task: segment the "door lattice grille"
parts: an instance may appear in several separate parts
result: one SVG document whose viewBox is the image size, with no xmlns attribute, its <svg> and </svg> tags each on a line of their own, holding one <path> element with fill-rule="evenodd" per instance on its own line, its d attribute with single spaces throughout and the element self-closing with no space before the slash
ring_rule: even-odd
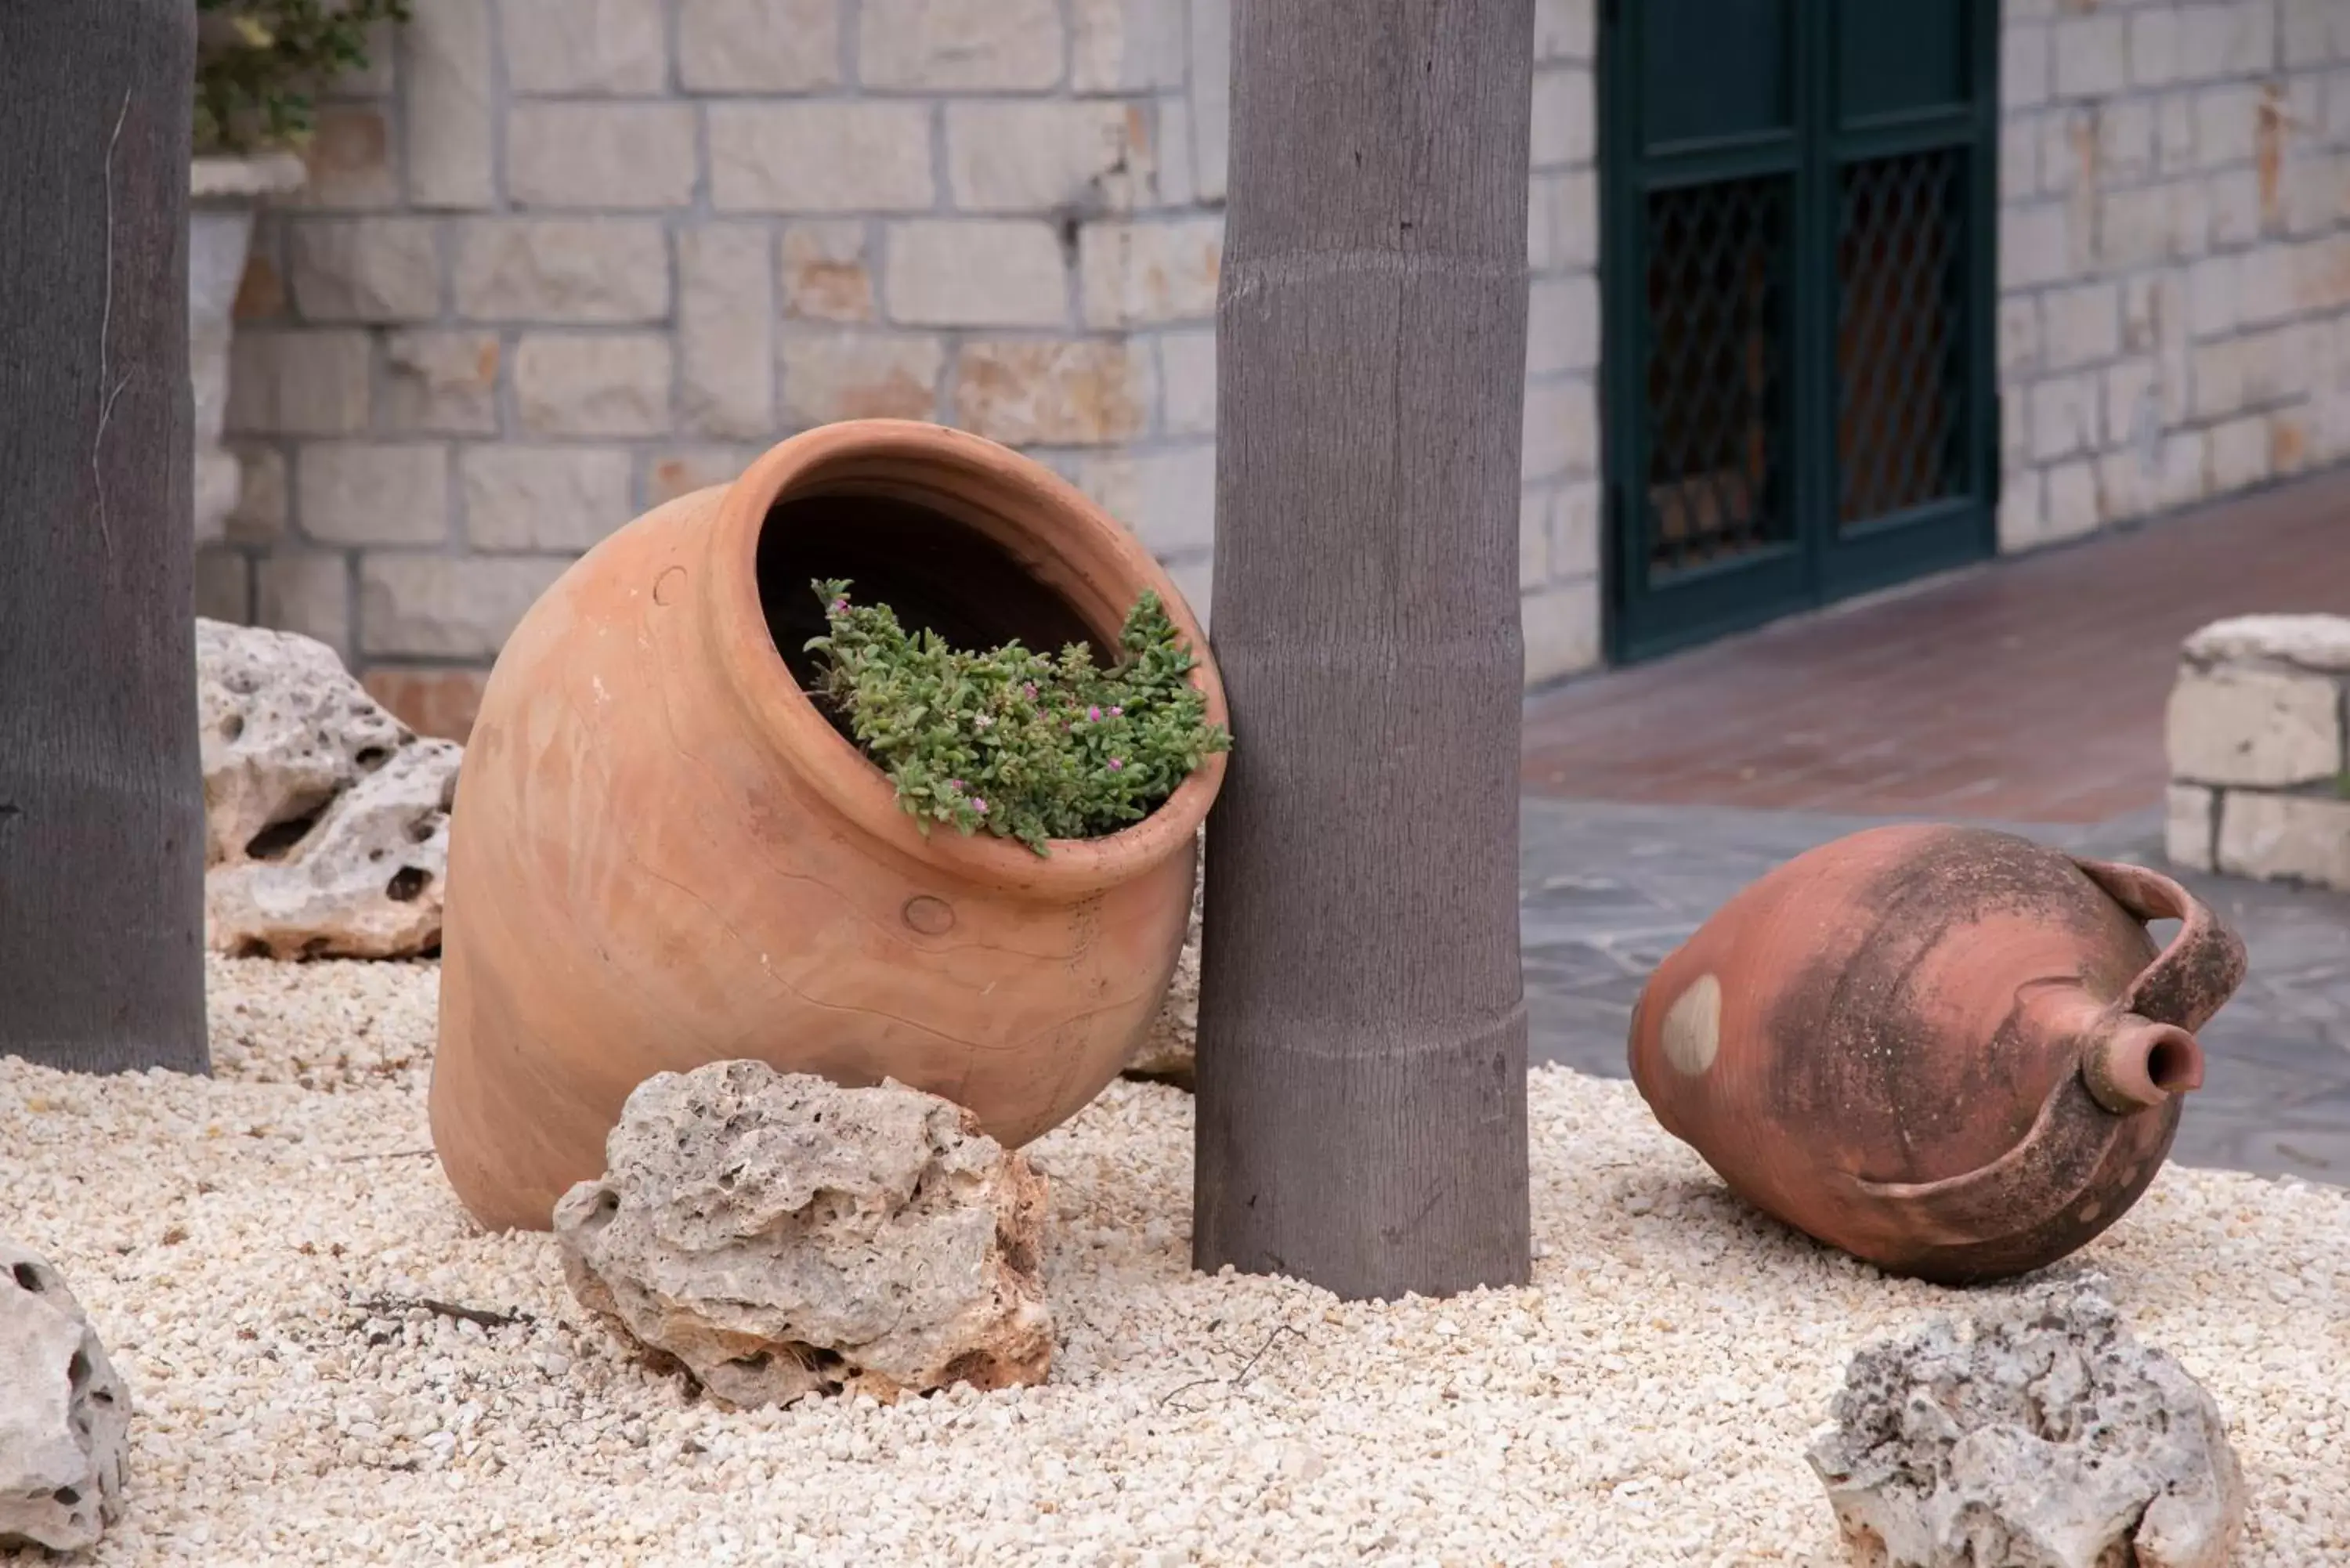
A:
<svg viewBox="0 0 2350 1568">
<path fill-rule="evenodd" d="M 1964 150 L 1950 148 L 1856 163 L 1841 171 L 1837 293 L 1837 521 L 1842 529 L 1967 493 L 1964 209 Z"/>
<path fill-rule="evenodd" d="M 1651 569 L 1667 574 L 1750 553 L 1793 537 L 1783 435 L 1788 412 L 1788 278 L 1790 189 L 1784 179 L 1731 181 L 1656 192 L 1648 199 L 1648 554 Z"/>
</svg>

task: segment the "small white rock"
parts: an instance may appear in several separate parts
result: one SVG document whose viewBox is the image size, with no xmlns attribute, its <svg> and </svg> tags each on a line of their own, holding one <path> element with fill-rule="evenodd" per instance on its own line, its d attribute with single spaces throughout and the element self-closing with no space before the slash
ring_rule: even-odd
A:
<svg viewBox="0 0 2350 1568">
<path fill-rule="evenodd" d="M 80 1305 L 57 1270 L 45 1258 L 0 1241 L 0 1549 L 28 1542 L 63 1552 L 92 1547 L 120 1513 L 130 1415 L 129 1394 Z"/>
</svg>

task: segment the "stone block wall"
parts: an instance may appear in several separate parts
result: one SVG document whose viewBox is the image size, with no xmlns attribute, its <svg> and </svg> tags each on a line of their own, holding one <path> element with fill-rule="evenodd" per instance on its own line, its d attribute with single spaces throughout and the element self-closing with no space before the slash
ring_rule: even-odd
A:
<svg viewBox="0 0 2350 1568">
<path fill-rule="evenodd" d="M 2322 0 L 2007 0 L 2003 37 L 1998 353 L 2003 397 L 2002 547 L 2013 550 L 2063 539 L 2350 458 L 2350 3 Z"/>
<path fill-rule="evenodd" d="M 333 644 L 405 718 L 434 732 L 463 733 L 482 672 L 524 609 L 577 554 L 649 504 L 733 475 L 761 449 L 799 428 L 866 414 L 938 419 L 1023 448 L 1055 466 L 1139 533 L 1206 613 L 1214 480 L 1214 312 L 1222 236 L 1231 0 L 416 0 L 414 19 L 322 108 L 307 189 L 264 216 L 240 298 L 227 421 L 245 484 L 226 543 L 199 559 L 202 612 L 300 631 Z M 1556 675 L 1596 658 L 1596 327 L 1591 0 L 1543 0 L 1529 241 L 1534 273 L 1523 535 L 1529 677 Z"/>
<path fill-rule="evenodd" d="M 2188 639 L 2168 710 L 2167 736 L 2170 775 L 2168 857 L 2186 868 L 2350 889 L 2350 618 L 2314 616 L 2248 616 L 2212 624 Z"/>
</svg>

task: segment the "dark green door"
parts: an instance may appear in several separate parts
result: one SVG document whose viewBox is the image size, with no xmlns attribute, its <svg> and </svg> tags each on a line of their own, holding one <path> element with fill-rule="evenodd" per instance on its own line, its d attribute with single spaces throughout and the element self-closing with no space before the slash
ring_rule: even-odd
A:
<svg viewBox="0 0 2350 1568">
<path fill-rule="evenodd" d="M 1994 548 L 1997 429 L 1991 350 L 1998 0 L 1608 0 L 1602 5 L 1601 110 L 1610 642 L 1617 661 L 1638 660 L 1833 600 L 1982 557 Z"/>
</svg>

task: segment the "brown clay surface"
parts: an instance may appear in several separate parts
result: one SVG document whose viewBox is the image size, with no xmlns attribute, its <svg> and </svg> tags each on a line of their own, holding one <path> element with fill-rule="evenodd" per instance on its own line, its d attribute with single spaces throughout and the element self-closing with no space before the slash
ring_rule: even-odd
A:
<svg viewBox="0 0 2350 1568">
<path fill-rule="evenodd" d="M 1891 597 L 1779 625 L 1659 662 L 1568 684 L 1528 701 L 1522 779 L 1528 793 L 1558 798 L 2048 823 L 2097 823 L 2158 804 L 2166 780 L 2161 722 L 2181 639 L 2207 621 L 2246 612 L 2350 611 L 2350 470 L 2342 470 L 2076 546 L 1994 563 Z"/>
<path fill-rule="evenodd" d="M 2185 1091 L 2201 1083 L 2200 1053 L 2192 1036 L 2242 979 L 2243 947 L 2177 883 L 2145 870 L 2087 863 L 2008 834 L 1940 825 L 1879 826 L 1810 850 L 1742 889 L 1658 967 L 1632 1017 L 1629 1062 L 1635 1082 L 1666 1129 L 1691 1144 L 1736 1191 L 1787 1222 L 1892 1271 L 1955 1282 L 2006 1276 L 2045 1265 L 2094 1238 L 2128 1209 L 2156 1172 L 2175 1135 Z M 2185 925 L 2160 956 L 2142 922 L 2181 916 Z"/>
<path fill-rule="evenodd" d="M 847 574 L 897 608 L 1015 615 L 983 640 L 1028 633 L 1025 613 L 1108 640 L 1142 589 L 1157 589 L 1185 640 L 1205 652 L 1192 613 L 1148 553 L 1057 475 L 990 441 L 932 426 L 877 420 L 830 425 L 775 447 L 730 487 L 690 493 L 639 517 L 575 564 L 522 618 L 484 692 L 452 811 L 439 1042 L 429 1098 L 435 1148 L 458 1195 L 485 1226 L 544 1228 L 564 1191 L 603 1168 L 605 1140 L 631 1089 L 653 1074 L 744 1057 L 856 1085 L 889 1078 L 962 1103 L 1007 1147 L 1035 1137 L 1087 1103 L 1119 1069 L 1156 1013 L 1180 950 L 1191 900 L 1194 835 L 1221 784 L 1224 758 L 1213 754 L 1150 816 L 1114 836 L 1054 845 L 1046 858 L 1006 839 L 917 831 L 885 779 L 805 696 L 785 662 L 820 611 L 808 582 Z M 1213 722 L 1226 715 L 1211 658 L 1196 673 Z M 832 515 L 852 495 L 875 502 L 857 515 Z"/>
</svg>

